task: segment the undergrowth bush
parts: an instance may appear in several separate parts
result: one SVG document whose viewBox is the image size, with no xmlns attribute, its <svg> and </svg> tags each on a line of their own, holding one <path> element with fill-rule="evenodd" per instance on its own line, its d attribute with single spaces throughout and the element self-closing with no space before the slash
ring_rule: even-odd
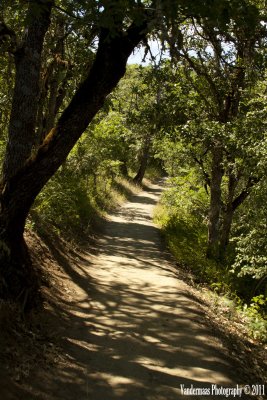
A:
<svg viewBox="0 0 267 400">
<path fill-rule="evenodd" d="M 33 228 L 36 220 L 39 229 L 42 223 L 49 224 L 54 231 L 59 235 L 68 237 L 75 241 L 79 240 L 93 230 L 100 218 L 105 216 L 106 213 L 112 211 L 134 192 L 141 190 L 137 186 L 118 174 L 118 164 L 103 163 L 98 169 L 98 174 L 74 173 L 72 165 L 66 163 L 55 175 L 48 183 L 36 200 L 31 215 L 30 227 Z"/>
<path fill-rule="evenodd" d="M 216 283 L 219 288 L 220 278 L 223 272 L 216 262 L 206 258 L 206 241 L 207 229 L 204 224 L 199 223 L 198 219 L 191 216 L 183 215 L 179 213 L 170 213 L 170 210 L 166 206 L 161 204 L 155 209 L 155 222 L 160 225 L 165 236 L 168 247 L 180 265 L 190 269 L 194 274 L 196 282 L 203 283 Z"/>
<path fill-rule="evenodd" d="M 266 313 L 267 302 L 267 298 L 262 295 L 258 295 L 260 296 L 255 296 L 251 299 L 251 303 L 249 305 L 245 304 L 242 306 L 241 311 L 245 319 L 248 329 L 249 333 L 254 339 L 258 339 L 264 342 L 267 342 L 267 319 L 262 315 L 262 311 L 264 307 Z"/>
<path fill-rule="evenodd" d="M 38 197 L 33 208 L 33 216 L 36 211 L 38 216 L 53 227 L 59 233 L 74 234 L 78 235 L 85 231 L 91 224 L 98 211 L 93 196 L 89 196 L 91 191 L 87 190 L 88 182 L 84 182 L 82 178 L 77 177 L 68 170 L 66 169 L 62 169 L 52 178 Z"/>
<path fill-rule="evenodd" d="M 170 186 L 164 193 L 160 204 L 155 211 L 155 220 L 161 227 L 165 235 L 168 246 L 180 265 L 183 265 L 191 269 L 194 273 L 197 281 L 202 282 L 219 282 L 222 271 L 215 261 L 206 259 L 206 247 L 207 227 L 206 223 L 207 209 L 207 195 L 204 189 L 199 189 L 195 183 L 196 177 L 190 171 L 190 176 L 185 173 L 183 177 L 169 179 Z"/>
<path fill-rule="evenodd" d="M 168 246 L 180 266 L 185 267 L 191 271 L 195 283 L 208 284 L 210 288 L 216 295 L 221 308 L 228 311 L 223 314 L 230 319 L 237 313 L 239 319 L 243 319 L 248 334 L 255 339 L 263 341 L 267 340 L 266 336 L 267 326 L 266 313 L 267 305 L 266 296 L 262 295 L 253 297 L 255 282 L 251 277 L 245 276 L 239 276 L 232 270 L 230 262 L 232 255 L 229 259 L 224 260 L 224 264 L 206 258 L 206 252 L 207 230 L 206 218 L 207 212 L 205 194 L 195 188 L 188 179 L 187 183 L 172 185 L 177 182 L 170 180 L 171 186 L 164 194 L 160 203 L 155 210 L 154 218 L 156 223 L 161 227 Z M 222 298 L 227 299 L 222 303 Z M 227 302 L 227 306 L 223 303 Z"/>
</svg>

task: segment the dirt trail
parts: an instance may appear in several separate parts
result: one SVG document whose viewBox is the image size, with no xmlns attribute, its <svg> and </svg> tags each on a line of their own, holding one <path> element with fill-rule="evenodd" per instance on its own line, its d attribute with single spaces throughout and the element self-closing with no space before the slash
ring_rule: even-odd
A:
<svg viewBox="0 0 267 400">
<path fill-rule="evenodd" d="M 211 384 L 228 387 L 241 383 L 236 376 L 234 366 L 226 355 L 223 345 L 213 335 L 205 319 L 199 303 L 190 293 L 188 286 L 177 278 L 171 258 L 164 250 L 159 231 L 152 222 L 151 215 L 154 206 L 158 200 L 162 189 L 161 185 L 151 185 L 149 189 L 133 197 L 132 201 L 127 203 L 107 222 L 105 232 L 99 241 L 97 254 L 88 258 L 79 259 L 78 267 L 72 271 L 72 278 L 75 283 L 75 296 L 69 309 L 72 323 L 67 332 L 62 332 L 63 347 L 69 362 L 52 375 L 50 371 L 42 372 L 36 391 L 36 398 L 44 400 L 111 400 L 115 399 L 130 400 L 161 400 L 226 398 L 226 396 L 187 396 L 181 394 L 181 385 L 189 389 L 192 384 L 195 388 L 211 388 Z"/>
</svg>

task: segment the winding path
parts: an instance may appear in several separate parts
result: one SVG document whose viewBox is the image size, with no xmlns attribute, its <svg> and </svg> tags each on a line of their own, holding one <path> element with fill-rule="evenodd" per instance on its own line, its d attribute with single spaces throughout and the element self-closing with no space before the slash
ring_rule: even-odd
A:
<svg viewBox="0 0 267 400">
<path fill-rule="evenodd" d="M 105 231 L 98 244 L 97 253 L 89 258 L 80 258 L 78 266 L 72 277 L 76 282 L 75 297 L 69 310 L 72 323 L 68 331 L 63 334 L 63 346 L 69 361 L 55 376 L 44 376 L 45 388 L 40 384 L 40 399 L 57 400 L 160 400 L 227 398 L 224 396 L 182 395 L 181 388 L 204 388 L 211 390 L 211 384 L 227 387 L 232 387 L 239 383 L 231 361 L 225 354 L 223 345 L 213 335 L 206 321 L 200 306 L 200 301 L 193 297 L 186 283 L 177 278 L 177 272 L 170 256 L 164 250 L 159 231 L 151 220 L 152 211 L 160 196 L 162 189 L 162 185 L 151 185 L 148 189 L 135 196 L 128 202 L 107 222 Z"/>
</svg>

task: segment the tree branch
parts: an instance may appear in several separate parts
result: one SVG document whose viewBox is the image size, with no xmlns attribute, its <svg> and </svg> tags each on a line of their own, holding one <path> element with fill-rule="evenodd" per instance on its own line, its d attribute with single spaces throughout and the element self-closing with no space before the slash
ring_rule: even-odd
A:
<svg viewBox="0 0 267 400">
<path fill-rule="evenodd" d="M 199 160 L 198 157 L 193 153 L 195 152 L 191 151 L 191 155 L 194 161 L 199 165 L 205 181 L 205 188 L 207 192 L 207 187 L 210 187 L 211 181 L 210 176 L 205 169 L 203 160 L 200 158 Z"/>
<path fill-rule="evenodd" d="M 183 52 L 179 54 L 187 61 L 189 65 L 197 74 L 197 75 L 201 76 L 205 79 L 209 86 L 214 97 L 216 103 L 218 107 L 219 112 L 222 108 L 222 101 L 217 89 L 217 88 L 212 78 L 205 69 L 202 64 L 202 68 L 195 63 L 189 55 L 183 50 Z"/>
<path fill-rule="evenodd" d="M 62 12 L 68 16 L 75 19 L 82 20 L 82 18 L 71 13 L 60 6 L 54 4 L 53 7 L 54 8 Z"/>
<path fill-rule="evenodd" d="M 251 188 L 255 186 L 256 184 L 260 182 L 261 178 L 262 177 L 250 177 L 244 190 L 242 190 L 240 194 L 233 200 L 232 204 L 232 208 L 234 211 L 243 203 L 245 199 L 249 196 Z"/>
<path fill-rule="evenodd" d="M 213 117 L 217 118 L 217 114 L 215 110 L 214 109 L 213 104 L 209 102 L 207 98 L 203 93 L 197 86 L 194 82 L 191 76 L 190 75 L 190 71 L 186 70 L 188 69 L 186 67 L 184 71 L 186 76 L 186 77 L 190 82 L 192 86 L 201 98 L 206 105 L 207 109 L 212 111 L 211 113 Z"/>
</svg>

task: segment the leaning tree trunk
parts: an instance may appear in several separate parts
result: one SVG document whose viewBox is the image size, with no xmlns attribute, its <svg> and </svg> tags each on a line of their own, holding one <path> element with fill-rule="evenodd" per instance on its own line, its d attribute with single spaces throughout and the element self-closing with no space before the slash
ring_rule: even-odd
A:
<svg viewBox="0 0 267 400">
<path fill-rule="evenodd" d="M 139 168 L 136 175 L 133 180 L 136 183 L 140 185 L 141 185 L 143 179 L 145 174 L 148 162 L 149 156 L 150 155 L 146 152 L 144 152 L 144 154 L 142 156 Z"/>
<path fill-rule="evenodd" d="M 29 261 L 23 238 L 23 234 L 26 218 L 35 199 L 44 186 L 66 159 L 69 153 L 95 115 L 101 108 L 107 95 L 111 92 L 125 73 L 127 60 L 134 48 L 145 37 L 148 20 L 144 19 L 143 23 L 133 24 L 126 31 L 121 31 L 116 35 L 110 35 L 107 29 L 103 29 L 99 39 L 99 46 L 93 65 L 84 81 L 80 86 L 56 125 L 46 136 L 40 147 L 21 165 L 15 168 L 15 173 L 11 174 L 7 163 L 4 178 L 0 186 L 0 202 L 1 206 L 0 217 L 0 297 L 4 298 L 19 299 L 22 295 L 26 304 L 31 305 L 36 293 L 37 286 Z M 7 156 L 9 160 L 15 150 L 10 142 Z"/>
<path fill-rule="evenodd" d="M 144 147 L 143 147 L 141 156 L 139 168 L 136 175 L 133 180 L 136 183 L 140 185 L 141 185 L 143 179 L 147 168 L 149 158 L 149 154 L 151 141 L 151 137 L 149 135 L 145 140 Z"/>
<path fill-rule="evenodd" d="M 220 217 L 222 199 L 221 198 L 221 186 L 223 174 L 223 169 L 222 165 L 223 157 L 223 150 L 220 145 L 216 145 L 212 150 L 212 166 L 210 184 L 210 205 L 208 227 L 208 237 L 207 254 L 206 252 L 208 258 L 217 258 L 219 249 L 219 239 Z"/>
</svg>

